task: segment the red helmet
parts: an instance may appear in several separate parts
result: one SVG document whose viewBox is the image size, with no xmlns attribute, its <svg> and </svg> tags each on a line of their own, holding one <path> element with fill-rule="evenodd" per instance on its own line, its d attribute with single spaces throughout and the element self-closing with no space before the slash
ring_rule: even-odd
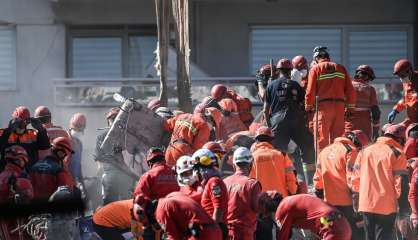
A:
<svg viewBox="0 0 418 240">
<path fill-rule="evenodd" d="M 13 145 L 5 149 L 4 153 L 4 157 L 7 161 L 10 160 L 22 160 L 26 163 L 29 161 L 27 151 L 21 146 L 17 145 Z"/>
<path fill-rule="evenodd" d="M 41 117 L 51 117 L 51 113 L 49 109 L 45 106 L 38 106 L 35 111 L 34 113 L 34 117 L 38 118 Z"/>
<path fill-rule="evenodd" d="M 202 149 L 207 149 L 216 154 L 217 153 L 224 153 L 222 154 L 226 153 L 225 149 L 221 146 L 222 145 L 217 142 L 211 141 L 203 145 Z"/>
<path fill-rule="evenodd" d="M 375 75 L 373 70 L 370 66 L 366 65 L 361 65 L 357 67 L 355 71 L 356 75 L 359 72 L 363 72 L 367 74 L 371 80 L 375 79 Z"/>
<path fill-rule="evenodd" d="M 119 107 L 116 107 L 112 108 L 108 111 L 106 115 L 106 119 L 112 119 L 116 118 L 116 117 L 118 114 L 120 110 L 120 108 Z"/>
<path fill-rule="evenodd" d="M 221 84 L 217 84 L 213 86 L 211 90 L 211 95 L 214 99 L 219 100 L 223 98 L 223 97 L 227 91 L 227 87 L 225 85 Z"/>
<path fill-rule="evenodd" d="M 308 69 L 308 64 L 307 60 L 304 56 L 300 55 L 296 56 L 292 59 L 292 62 L 293 68 L 298 69 L 296 70 Z"/>
<path fill-rule="evenodd" d="M 273 69 L 273 74 L 271 70 L 271 66 L 270 64 L 266 64 L 264 65 L 259 69 L 258 74 L 262 75 L 266 77 L 270 77 L 272 74 L 273 78 L 276 78 L 277 76 L 277 70 L 276 66 L 272 65 Z"/>
<path fill-rule="evenodd" d="M 255 138 L 257 138 L 261 136 L 266 136 L 271 138 L 275 137 L 274 136 L 270 128 L 266 126 L 261 126 L 261 127 L 257 129 Z"/>
<path fill-rule="evenodd" d="M 159 147 L 151 147 L 148 151 L 146 158 L 147 163 L 149 161 L 151 161 L 155 159 L 155 158 L 160 157 L 164 158 L 165 154 L 163 149 Z"/>
<path fill-rule="evenodd" d="M 159 99 L 153 99 L 151 100 L 150 100 L 147 106 L 147 108 L 153 111 L 162 105 L 161 104 L 161 103 Z"/>
<path fill-rule="evenodd" d="M 404 125 L 400 124 L 396 124 L 388 127 L 387 128 L 384 133 L 386 135 L 391 135 L 398 139 L 403 140 L 405 139 L 405 133 L 406 129 Z"/>
<path fill-rule="evenodd" d="M 66 137 L 58 137 L 53 140 L 51 146 L 52 144 L 52 149 L 64 151 L 66 154 L 67 155 L 68 155 L 73 152 L 70 140 Z"/>
<path fill-rule="evenodd" d="M 395 63 L 394 68 L 393 74 L 396 75 L 400 73 L 408 70 L 412 71 L 412 64 L 406 59 L 400 59 Z"/>
<path fill-rule="evenodd" d="M 12 114 L 12 118 L 14 119 L 19 118 L 23 120 L 28 121 L 30 118 L 30 113 L 28 108 L 24 106 L 20 106 L 16 108 Z"/>
<path fill-rule="evenodd" d="M 291 61 L 285 58 L 281 59 L 278 62 L 276 67 L 278 68 L 276 69 L 290 69 L 290 71 L 293 67 Z"/>
<path fill-rule="evenodd" d="M 70 120 L 70 129 L 73 129 L 79 131 L 83 131 L 85 129 L 86 125 L 86 120 L 87 122 L 85 115 L 81 113 L 75 113 Z"/>
</svg>

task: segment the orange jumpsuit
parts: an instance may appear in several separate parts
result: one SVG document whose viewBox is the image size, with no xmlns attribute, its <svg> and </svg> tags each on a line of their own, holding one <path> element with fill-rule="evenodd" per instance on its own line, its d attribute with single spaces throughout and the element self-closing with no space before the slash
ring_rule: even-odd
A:
<svg viewBox="0 0 418 240">
<path fill-rule="evenodd" d="M 400 195 L 401 191 L 401 174 L 408 174 L 406 167 L 407 163 L 405 155 L 402 151 L 401 145 L 391 138 L 387 137 L 379 137 L 375 144 L 371 145 L 364 149 L 358 154 L 355 165 L 355 171 L 352 178 L 353 190 L 359 193 L 359 211 L 377 214 L 386 215 L 397 212 L 398 204 L 397 199 Z"/>
<path fill-rule="evenodd" d="M 317 165 L 317 169 L 313 180 L 315 189 L 324 189 L 324 201 L 334 206 L 348 206 L 352 205 L 352 198 L 349 186 L 351 180 L 352 170 L 358 153 L 353 143 L 348 138 L 342 137 L 334 139 L 334 143 L 323 149 L 319 155 Z"/>
<path fill-rule="evenodd" d="M 264 191 L 273 190 L 277 191 L 283 195 L 284 197 L 295 194 L 297 190 L 297 184 L 296 177 L 294 173 L 294 167 L 291 161 L 288 156 L 277 150 L 273 148 L 271 144 L 267 142 L 258 142 L 253 145 L 252 149 L 254 150 L 252 154 L 254 158 L 253 165 L 250 175 L 250 177 L 258 180 L 261 184 Z"/>
<path fill-rule="evenodd" d="M 407 124 L 404 125 L 408 126 L 410 123 L 414 123 L 418 122 L 418 104 L 417 87 L 413 86 L 412 82 L 417 81 L 418 81 L 418 71 L 415 71 L 413 75 L 413 81 L 407 83 L 403 83 L 404 96 L 403 97 L 394 107 L 393 109 L 399 112 L 402 112 L 405 108 L 406 110 L 407 120 Z"/>
<path fill-rule="evenodd" d="M 234 91 L 235 90 L 228 89 L 227 94 L 226 92 L 227 98 L 233 99 L 235 103 L 236 103 L 241 121 L 245 124 L 247 128 L 250 126 L 254 119 L 254 118 L 251 112 L 252 108 L 252 104 L 250 100 L 247 98 L 241 96 Z"/>
<path fill-rule="evenodd" d="M 376 108 L 378 105 L 376 93 L 376 89 L 365 81 L 360 79 L 357 79 L 352 81 L 353 86 L 356 92 L 356 107 L 350 119 L 346 119 L 346 131 L 355 130 L 362 130 L 371 140 L 373 135 L 372 134 L 376 135 L 377 131 L 379 131 L 380 123 L 379 117 L 372 113 L 372 107 Z"/>
<path fill-rule="evenodd" d="M 318 142 L 319 151 L 331 143 L 335 138 L 343 135 L 344 131 L 344 117 L 345 107 L 353 109 L 355 106 L 356 98 L 356 94 L 348 74 L 344 66 L 339 64 L 334 63 L 327 60 L 322 60 L 311 68 L 308 77 L 308 84 L 305 99 L 305 108 L 310 111 L 313 111 L 315 107 L 315 99 L 317 95 L 319 99 L 318 113 L 315 113 L 314 119 L 314 135 L 319 134 L 315 138 Z M 318 126 L 316 126 L 316 118 L 318 118 Z"/>
<path fill-rule="evenodd" d="M 168 166 L 174 166 L 178 158 L 184 155 L 190 155 L 194 152 L 202 147 L 205 143 L 209 141 L 210 135 L 210 129 L 208 124 L 205 120 L 200 113 L 193 114 L 185 113 L 177 116 L 168 120 L 165 125 L 165 129 L 172 134 L 170 142 L 165 155 L 166 161 Z"/>
</svg>

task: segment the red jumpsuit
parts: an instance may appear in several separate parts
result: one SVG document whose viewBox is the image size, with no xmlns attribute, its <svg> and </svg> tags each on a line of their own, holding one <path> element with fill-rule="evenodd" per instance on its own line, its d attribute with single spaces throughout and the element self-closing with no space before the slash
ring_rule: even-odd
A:
<svg viewBox="0 0 418 240">
<path fill-rule="evenodd" d="M 252 240 L 256 229 L 256 216 L 258 208 L 258 198 L 261 191 L 261 183 L 254 179 L 246 176 L 239 169 L 235 174 L 224 179 L 229 194 L 227 224 L 229 233 L 228 234 L 231 240 Z"/>
<path fill-rule="evenodd" d="M 174 166 L 178 158 L 184 155 L 190 155 L 194 152 L 202 147 L 205 143 L 209 141 L 210 135 L 210 129 L 208 124 L 205 120 L 200 113 L 192 114 L 185 113 L 187 114 L 182 114 L 170 119 L 166 121 L 165 127 L 166 131 L 172 133 L 171 139 L 168 147 L 166 151 L 165 158 L 169 166 Z"/>
<path fill-rule="evenodd" d="M 180 240 L 184 239 L 193 240 L 222 240 L 222 234 L 220 228 L 198 203 L 182 193 L 178 192 L 172 192 L 164 198 L 160 199 L 157 206 L 155 214 L 156 219 L 166 233 L 169 240 Z M 198 237 L 191 236 L 189 229 L 188 227 L 194 225 L 201 230 Z"/>
<path fill-rule="evenodd" d="M 34 192 L 34 198 L 39 199 L 48 200 L 52 193 L 56 191 L 59 186 L 67 186 L 72 190 L 75 184 L 73 179 L 70 173 L 66 170 L 59 164 L 59 160 L 55 157 L 51 155 L 33 165 L 29 173 L 30 179 L 33 186 Z"/>
<path fill-rule="evenodd" d="M 311 68 L 308 77 L 308 84 L 305 99 L 305 108 L 310 111 L 315 110 L 315 100 L 317 95 L 319 99 L 318 113 L 316 113 L 313 119 L 314 123 L 314 136 L 318 131 L 318 136 L 317 137 L 319 152 L 326 146 L 333 142 L 334 139 L 343 135 L 344 131 L 344 113 L 346 107 L 352 109 L 355 107 L 356 99 L 356 94 L 348 74 L 344 66 L 339 64 L 334 63 L 327 60 L 322 60 Z M 318 126 L 316 126 L 316 116 L 318 119 Z"/>
<path fill-rule="evenodd" d="M 185 185 L 187 186 L 181 186 L 179 191 L 183 193 L 191 198 L 200 204 L 201 200 L 202 194 L 203 189 L 201 188 L 199 183 L 197 183 L 191 186 Z"/>
<path fill-rule="evenodd" d="M 22 169 L 16 165 L 10 163 L 6 165 L 4 170 L 0 174 L 0 204 L 9 203 L 14 202 L 14 193 L 12 193 L 9 184 L 9 180 L 12 175 L 16 176 L 16 181 L 14 185 L 14 189 L 15 193 L 20 195 L 22 201 L 26 203 L 33 199 L 33 190 L 31 182 L 26 178 L 21 177 Z M 19 240 L 19 235 L 18 231 L 11 233 L 11 231 L 17 227 L 18 222 L 15 220 L 9 219 L 11 220 L 0 220 L 0 239 L 9 240 Z M 23 238 L 28 240 L 29 238 Z M 26 234 L 23 235 L 26 236 Z"/>
<path fill-rule="evenodd" d="M 164 163 L 155 163 L 150 170 L 143 174 L 139 180 L 134 192 L 134 198 L 140 194 L 140 201 L 148 201 L 158 199 L 163 197 L 172 192 L 180 190 L 177 182 L 176 177 L 172 169 Z M 146 202 L 138 202 L 139 206 Z"/>
<path fill-rule="evenodd" d="M 417 152 L 418 142 L 418 138 L 408 137 L 408 138 L 405 143 L 403 150 L 406 156 L 406 159 L 410 159 L 418 156 Z"/>
<path fill-rule="evenodd" d="M 350 119 L 346 119 L 346 131 L 357 130 L 362 130 L 371 140 L 374 133 L 377 137 L 377 131 L 379 131 L 380 123 L 380 119 L 371 112 L 372 107 L 376 108 L 378 105 L 376 92 L 375 88 L 366 81 L 360 79 L 356 79 L 351 82 L 356 92 L 356 107 Z"/>
<path fill-rule="evenodd" d="M 208 179 L 204 185 L 204 189 L 202 195 L 201 201 L 201 205 L 206 212 L 211 216 L 213 216 L 214 210 L 216 208 L 220 208 L 223 212 L 223 223 L 227 224 L 228 204 L 228 192 L 225 184 L 220 177 L 215 176 Z"/>
<path fill-rule="evenodd" d="M 417 123 L 418 121 L 418 95 L 417 97 L 418 86 L 415 86 L 414 86 L 413 82 L 418 82 L 418 71 L 415 71 L 412 77 L 412 81 L 407 83 L 403 83 L 404 96 L 403 97 L 394 107 L 393 109 L 399 112 L 402 112 L 405 108 L 406 110 L 407 120 L 405 126 L 406 124 L 406 128 L 410 123 Z M 414 84 L 418 85 L 418 83 Z"/>
<path fill-rule="evenodd" d="M 291 233 L 292 227 L 310 230 L 324 240 L 351 240 L 351 229 L 347 220 L 335 208 L 328 205 L 320 199 L 311 195 L 305 194 L 296 195 L 287 197 L 282 200 L 276 212 L 275 218 L 278 225 L 278 230 L 276 237 L 277 240 L 285 240 L 289 239 Z M 321 223 L 321 218 L 327 219 L 328 225 Z"/>
</svg>

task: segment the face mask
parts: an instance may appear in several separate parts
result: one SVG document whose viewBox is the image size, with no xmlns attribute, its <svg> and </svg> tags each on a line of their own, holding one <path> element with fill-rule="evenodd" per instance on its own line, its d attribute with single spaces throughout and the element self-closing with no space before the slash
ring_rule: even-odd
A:
<svg viewBox="0 0 418 240">
<path fill-rule="evenodd" d="M 308 73 L 307 69 L 302 69 L 300 72 L 302 76 L 302 78 L 305 78 L 306 77 Z"/>
<path fill-rule="evenodd" d="M 80 138 L 85 134 L 83 132 L 79 132 L 72 129 L 71 130 L 71 136 L 76 138 Z"/>
<path fill-rule="evenodd" d="M 293 69 L 291 73 L 291 78 L 292 80 L 297 82 L 300 83 L 302 79 L 302 75 L 300 71 L 296 69 Z"/>
</svg>

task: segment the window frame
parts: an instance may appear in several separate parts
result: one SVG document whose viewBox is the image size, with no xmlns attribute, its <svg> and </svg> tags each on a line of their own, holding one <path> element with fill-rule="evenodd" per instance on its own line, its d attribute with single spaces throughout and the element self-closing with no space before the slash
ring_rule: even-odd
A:
<svg viewBox="0 0 418 240">
<path fill-rule="evenodd" d="M 17 91 L 17 41 L 17 33 L 16 26 L 12 25 L 0 25 L 0 30 L 12 30 L 12 58 L 11 60 L 14 68 L 12 74 L 12 78 L 10 83 L 0 83 L 0 91 Z"/>
<path fill-rule="evenodd" d="M 133 36 L 157 36 L 157 29 L 155 25 L 120 25 L 104 26 L 88 25 L 82 26 L 74 25 L 72 26 L 67 26 L 67 33 L 66 40 L 67 44 L 66 53 L 66 76 L 69 78 L 73 78 L 73 46 L 72 42 L 73 38 L 93 38 L 95 37 L 100 38 L 113 37 L 117 37 L 121 38 L 122 49 L 121 50 L 122 55 L 121 57 L 122 61 L 121 64 L 122 74 L 122 78 L 129 78 L 129 38 Z"/>
</svg>

